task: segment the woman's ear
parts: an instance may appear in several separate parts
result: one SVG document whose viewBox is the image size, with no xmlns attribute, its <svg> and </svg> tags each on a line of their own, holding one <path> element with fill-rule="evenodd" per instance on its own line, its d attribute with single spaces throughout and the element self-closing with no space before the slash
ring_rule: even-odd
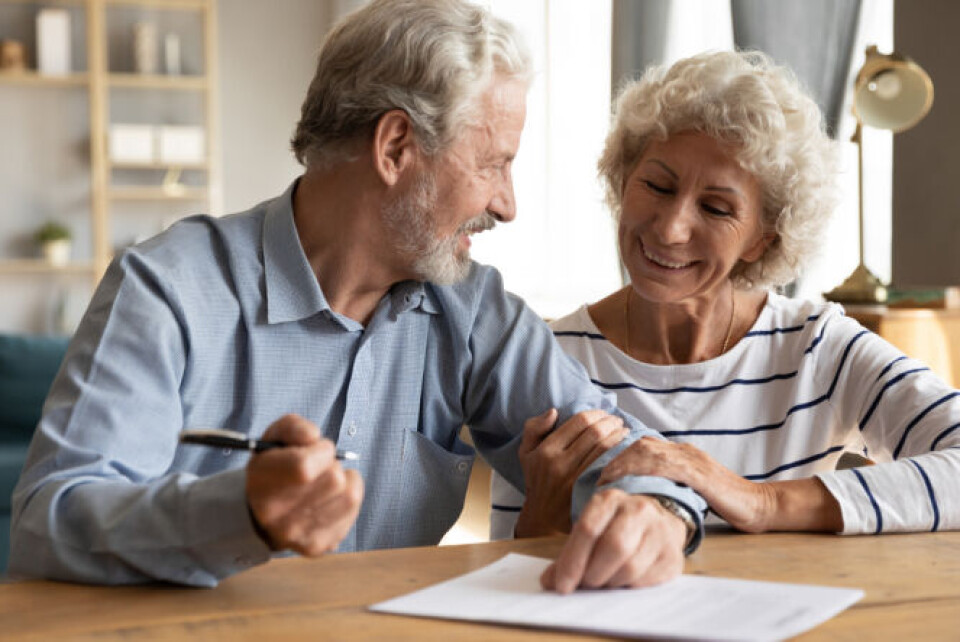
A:
<svg viewBox="0 0 960 642">
<path fill-rule="evenodd" d="M 764 254 L 768 247 L 778 239 L 778 235 L 774 232 L 768 232 L 759 236 L 756 242 L 741 255 L 741 260 L 747 263 L 752 263 L 760 259 Z"/>
<path fill-rule="evenodd" d="M 390 186 L 395 185 L 400 179 L 403 172 L 415 162 L 419 149 L 414 134 L 412 123 L 408 114 L 402 110 L 396 109 L 387 112 L 380 117 L 375 129 L 372 144 L 372 150 L 375 169 L 385 183 Z"/>
</svg>

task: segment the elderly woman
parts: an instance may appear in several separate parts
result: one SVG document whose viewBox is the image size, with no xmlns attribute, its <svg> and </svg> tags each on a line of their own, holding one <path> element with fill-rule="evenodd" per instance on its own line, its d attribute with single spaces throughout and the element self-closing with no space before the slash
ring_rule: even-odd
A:
<svg viewBox="0 0 960 642">
<path fill-rule="evenodd" d="M 660 475 L 691 486 L 709 502 L 711 512 L 737 529 L 752 532 L 776 530 L 832 531 L 846 534 L 955 529 L 960 527 L 960 395 L 926 368 L 845 316 L 840 306 L 785 298 L 773 290 L 795 278 L 820 243 L 825 222 L 835 203 L 835 148 L 823 132 L 820 112 L 789 71 L 758 53 L 703 54 L 648 73 L 623 91 L 599 167 L 619 229 L 619 249 L 632 284 L 555 322 L 552 329 L 565 349 L 585 367 L 598 386 L 618 393 L 619 406 L 660 431 L 669 441 L 642 439 L 606 466 L 601 481 L 627 474 Z M 554 430 L 552 411 L 526 422 L 523 452 L 527 499 L 499 478 L 493 483 L 493 536 L 532 535 L 567 529 L 571 480 L 605 448 L 592 445 L 613 432 L 594 416 L 579 416 Z M 868 454 L 878 465 L 837 471 L 840 455 L 851 450 Z"/>
</svg>

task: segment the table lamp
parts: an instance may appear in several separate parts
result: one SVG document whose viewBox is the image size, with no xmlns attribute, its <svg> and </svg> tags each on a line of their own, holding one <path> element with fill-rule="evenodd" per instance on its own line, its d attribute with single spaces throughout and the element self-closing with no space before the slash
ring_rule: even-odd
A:
<svg viewBox="0 0 960 642">
<path fill-rule="evenodd" d="M 857 144 L 858 161 L 859 239 L 859 264 L 852 274 L 840 285 L 824 295 L 827 300 L 843 303 L 878 304 L 886 302 L 888 290 L 878 278 L 864 264 L 863 165 L 862 130 L 863 125 L 898 133 L 913 127 L 928 114 L 933 101 L 933 84 L 928 74 L 912 60 L 897 53 L 881 54 L 875 45 L 869 45 L 866 51 L 866 58 L 854 81 L 853 111 L 857 122 L 851 141 Z"/>
</svg>

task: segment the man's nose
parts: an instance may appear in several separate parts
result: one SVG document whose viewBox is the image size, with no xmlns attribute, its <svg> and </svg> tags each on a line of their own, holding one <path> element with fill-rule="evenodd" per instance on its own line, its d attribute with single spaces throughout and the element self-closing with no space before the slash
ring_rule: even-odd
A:
<svg viewBox="0 0 960 642">
<path fill-rule="evenodd" d="M 501 222 L 510 222 L 516 218 L 516 205 L 514 191 L 511 177 L 508 174 L 499 184 L 487 208 L 488 212 Z"/>
</svg>

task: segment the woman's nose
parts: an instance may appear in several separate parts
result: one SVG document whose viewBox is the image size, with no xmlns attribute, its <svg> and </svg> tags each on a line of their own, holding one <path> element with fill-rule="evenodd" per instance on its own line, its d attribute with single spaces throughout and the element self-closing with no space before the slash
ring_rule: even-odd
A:
<svg viewBox="0 0 960 642">
<path fill-rule="evenodd" d="M 654 221 L 654 228 L 660 242 L 666 245 L 674 245 L 686 243 L 690 240 L 694 222 L 695 204 L 688 199 L 677 197 L 666 203 L 661 203 L 657 210 Z"/>
</svg>

